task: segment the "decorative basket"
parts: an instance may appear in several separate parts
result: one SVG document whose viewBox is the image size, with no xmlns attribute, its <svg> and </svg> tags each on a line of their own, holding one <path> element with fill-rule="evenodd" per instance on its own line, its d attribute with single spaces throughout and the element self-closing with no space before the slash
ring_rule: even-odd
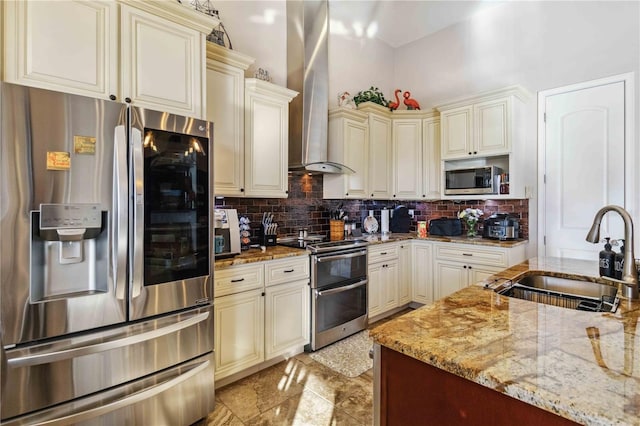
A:
<svg viewBox="0 0 640 426">
<path fill-rule="evenodd" d="M 342 240 L 344 236 L 344 221 L 342 220 L 330 220 L 330 239 L 331 241 Z"/>
</svg>

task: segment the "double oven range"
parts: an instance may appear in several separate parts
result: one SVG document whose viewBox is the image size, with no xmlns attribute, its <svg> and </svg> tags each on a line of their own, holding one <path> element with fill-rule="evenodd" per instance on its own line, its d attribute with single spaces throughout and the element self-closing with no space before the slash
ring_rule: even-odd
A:
<svg viewBox="0 0 640 426">
<path fill-rule="evenodd" d="M 347 240 L 327 242 L 317 242 L 297 240 L 280 244 L 293 247 L 306 248 L 310 253 L 311 279 L 311 338 L 307 350 L 314 351 L 319 349 L 366 328 L 368 312 L 367 241 L 363 240 Z"/>
</svg>

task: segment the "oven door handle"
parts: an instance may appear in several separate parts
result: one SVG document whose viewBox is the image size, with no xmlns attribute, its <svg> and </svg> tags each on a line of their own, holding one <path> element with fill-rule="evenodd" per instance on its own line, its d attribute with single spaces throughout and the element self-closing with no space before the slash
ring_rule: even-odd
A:
<svg viewBox="0 0 640 426">
<path fill-rule="evenodd" d="M 316 289 L 317 296 L 325 296 L 342 292 L 352 290 L 352 289 L 366 285 L 369 281 L 366 279 L 356 283 L 345 286 L 329 289 L 330 290 L 318 291 Z"/>
<path fill-rule="evenodd" d="M 366 255 L 367 251 L 366 249 L 362 250 L 359 250 L 355 252 L 350 253 L 346 253 L 334 255 L 324 256 L 323 257 L 317 256 L 316 260 L 317 260 L 318 263 L 335 260 L 351 258 L 359 256 Z"/>
</svg>

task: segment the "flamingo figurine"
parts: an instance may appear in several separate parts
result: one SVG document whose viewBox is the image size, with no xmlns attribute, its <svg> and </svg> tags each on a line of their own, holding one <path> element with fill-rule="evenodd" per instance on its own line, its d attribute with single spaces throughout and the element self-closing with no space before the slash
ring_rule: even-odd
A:
<svg viewBox="0 0 640 426">
<path fill-rule="evenodd" d="M 411 95 L 409 91 L 405 91 L 403 94 L 404 99 L 404 103 L 407 107 L 407 109 L 412 110 L 420 110 L 420 108 L 419 103 L 414 99 L 409 97 Z"/>
<path fill-rule="evenodd" d="M 396 101 L 394 102 L 389 102 L 388 106 L 391 111 L 395 110 L 399 107 L 400 103 L 399 96 L 397 95 L 403 91 L 400 89 L 396 89 L 394 94 L 395 96 Z"/>
</svg>

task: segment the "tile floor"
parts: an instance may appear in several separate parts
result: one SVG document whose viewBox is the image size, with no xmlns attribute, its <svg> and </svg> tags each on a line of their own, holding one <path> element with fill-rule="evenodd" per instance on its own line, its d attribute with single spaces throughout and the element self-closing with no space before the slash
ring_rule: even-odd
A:
<svg viewBox="0 0 640 426">
<path fill-rule="evenodd" d="M 304 353 L 243 379 L 216 390 L 216 408 L 208 417 L 194 426 L 245 425 L 311 425 L 315 426 L 334 425 L 371 425 L 373 421 L 373 375 L 371 369 L 354 378 L 347 377 L 315 361 L 308 354 Z M 408 312 L 402 311 L 392 317 Z"/>
</svg>

